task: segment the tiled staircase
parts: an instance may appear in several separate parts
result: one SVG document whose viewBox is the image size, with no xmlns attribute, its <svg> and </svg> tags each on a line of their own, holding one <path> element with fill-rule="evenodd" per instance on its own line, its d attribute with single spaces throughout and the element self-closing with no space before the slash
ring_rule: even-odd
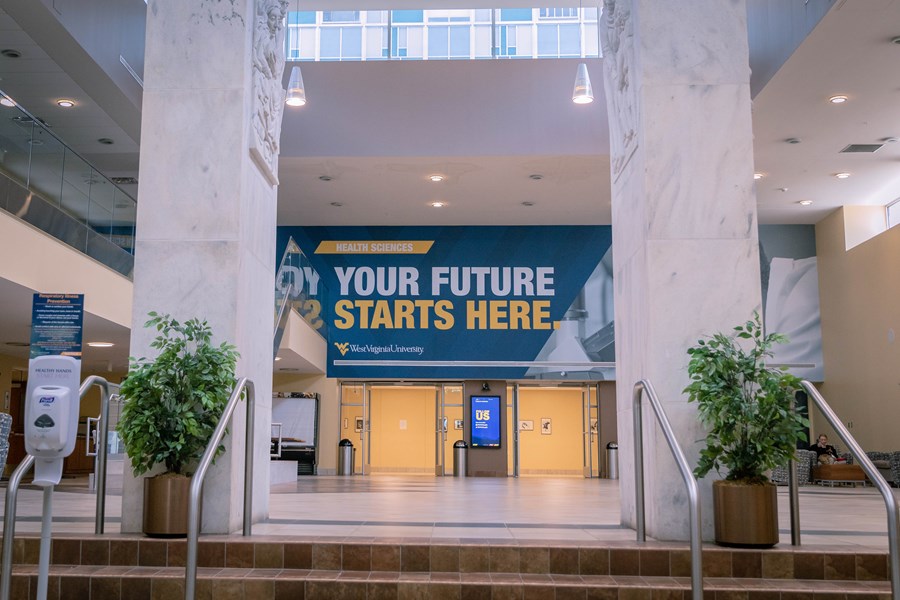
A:
<svg viewBox="0 0 900 600">
<path fill-rule="evenodd" d="M 381 539 L 306 540 L 269 537 L 206 536 L 200 540 L 197 598 L 212 600 L 243 598 L 255 600 L 352 599 L 521 599 L 690 600 L 690 555 L 684 544 L 600 542 L 593 545 L 540 542 L 507 543 L 478 540 L 437 542 Z M 886 552 L 782 547 L 765 551 L 733 550 L 706 545 L 703 552 L 706 600 L 890 600 L 890 585 Z M 48 599 L 55 600 L 155 599 L 176 600 L 183 596 L 185 541 L 171 541 L 119 535 L 81 537 L 61 535 L 54 537 Z M 21 536 L 15 540 L 12 599 L 35 598 L 39 538 Z"/>
</svg>

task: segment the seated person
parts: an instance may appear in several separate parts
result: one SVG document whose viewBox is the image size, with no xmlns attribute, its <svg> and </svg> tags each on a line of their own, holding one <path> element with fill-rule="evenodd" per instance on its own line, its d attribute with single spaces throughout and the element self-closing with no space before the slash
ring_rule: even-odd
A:
<svg viewBox="0 0 900 600">
<path fill-rule="evenodd" d="M 817 452 L 817 459 L 820 464 L 833 464 L 839 460 L 835 448 L 827 443 L 828 439 L 826 435 L 822 434 L 818 436 L 817 442 L 809 446 L 809 450 Z"/>
</svg>

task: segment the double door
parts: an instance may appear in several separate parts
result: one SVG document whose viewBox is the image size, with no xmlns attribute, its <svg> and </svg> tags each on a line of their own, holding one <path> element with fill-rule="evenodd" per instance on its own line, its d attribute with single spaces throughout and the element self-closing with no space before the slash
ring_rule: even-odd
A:
<svg viewBox="0 0 900 600">
<path fill-rule="evenodd" d="M 349 439 L 353 444 L 355 453 L 354 472 L 358 474 L 385 473 L 407 473 L 451 475 L 453 468 L 453 444 L 463 438 L 463 387 L 461 383 L 416 384 L 364 383 L 346 383 L 342 385 L 341 404 L 341 438 Z"/>
</svg>

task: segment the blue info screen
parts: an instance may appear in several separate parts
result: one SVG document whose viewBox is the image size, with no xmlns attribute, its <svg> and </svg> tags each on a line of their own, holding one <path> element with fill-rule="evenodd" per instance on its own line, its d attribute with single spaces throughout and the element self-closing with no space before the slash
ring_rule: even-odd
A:
<svg viewBox="0 0 900 600">
<path fill-rule="evenodd" d="M 471 415 L 470 422 L 471 426 L 470 437 L 472 447 L 491 447 L 496 448 L 500 447 L 500 396 L 471 396 Z"/>
</svg>

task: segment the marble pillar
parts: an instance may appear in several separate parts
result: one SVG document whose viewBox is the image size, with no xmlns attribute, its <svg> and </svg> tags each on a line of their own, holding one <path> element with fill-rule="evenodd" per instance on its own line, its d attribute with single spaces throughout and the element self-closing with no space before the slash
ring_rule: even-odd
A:
<svg viewBox="0 0 900 600">
<path fill-rule="evenodd" d="M 241 355 L 236 373 L 255 382 L 257 404 L 253 508 L 255 522 L 268 514 L 275 255 L 277 162 L 283 100 L 283 23 L 288 0 L 149 0 L 145 63 L 131 355 L 153 357 L 150 344 L 156 332 L 143 329 L 149 310 L 171 314 L 182 320 L 195 316 L 210 322 L 216 342 L 226 340 L 236 345 Z M 230 427 L 226 453 L 217 459 L 205 482 L 202 531 L 226 534 L 240 529 L 242 515 L 245 414 L 241 404 Z M 140 531 L 142 510 L 142 481 L 126 476 L 122 513 L 122 532 Z"/>
<path fill-rule="evenodd" d="M 635 517 L 633 465 L 632 387 L 639 378 L 651 379 L 693 469 L 705 434 L 698 422 L 696 406 L 688 403 L 682 391 L 688 383 L 686 349 L 701 337 L 748 320 L 760 306 L 760 283 L 753 164 L 746 13 L 745 0 L 674 2 L 655 0 L 605 0 L 600 32 L 604 51 L 604 82 L 610 117 L 613 232 L 616 321 L 617 396 L 623 524 L 633 526 Z M 644 408 L 645 499 L 647 535 L 661 540 L 686 540 L 690 534 L 685 485 L 649 407 Z M 711 475 L 701 482 L 704 539 L 712 538 Z"/>
</svg>

